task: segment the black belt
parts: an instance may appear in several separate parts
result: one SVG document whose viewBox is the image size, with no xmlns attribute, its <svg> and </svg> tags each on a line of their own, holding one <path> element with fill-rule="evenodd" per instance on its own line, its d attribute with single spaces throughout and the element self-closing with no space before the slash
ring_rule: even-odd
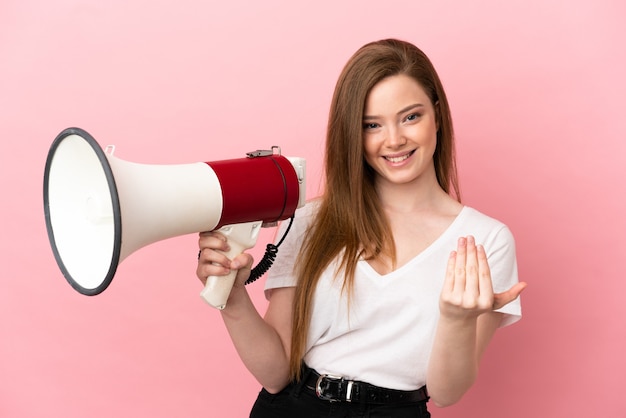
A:
<svg viewBox="0 0 626 418">
<path fill-rule="evenodd" d="M 303 372 L 304 382 L 304 386 L 310 390 L 314 391 L 318 398 L 332 402 L 341 401 L 348 402 L 374 404 L 415 403 L 427 401 L 429 397 L 425 386 L 413 391 L 406 391 L 383 388 L 364 382 L 345 379 L 344 377 L 329 375 L 321 375 L 314 370 L 304 366 Z"/>
</svg>

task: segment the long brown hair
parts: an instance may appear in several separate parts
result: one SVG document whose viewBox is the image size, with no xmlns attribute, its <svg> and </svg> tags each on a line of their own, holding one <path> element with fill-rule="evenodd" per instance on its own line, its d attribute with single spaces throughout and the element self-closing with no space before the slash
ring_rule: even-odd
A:
<svg viewBox="0 0 626 418">
<path fill-rule="evenodd" d="M 347 63 L 339 77 L 331 103 L 325 151 L 325 188 L 320 200 L 318 211 L 300 251 L 296 268 L 298 280 L 294 302 L 290 370 L 292 377 L 299 379 L 302 360 L 305 354 L 311 311 L 311 302 L 319 277 L 335 258 L 339 257 L 339 269 L 344 275 L 343 290 L 351 294 L 356 264 L 360 256 L 371 258 L 384 255 L 395 261 L 395 248 L 389 226 L 374 186 L 374 172 L 364 160 L 363 137 L 363 112 L 367 96 L 372 87 L 384 78 L 400 74 L 408 75 L 417 81 L 429 97 L 436 111 L 438 124 L 437 143 L 433 158 L 438 182 L 442 189 L 460 199 L 455 161 L 453 128 L 448 102 L 441 82 L 431 62 L 422 51 L 410 43 L 393 39 L 389 39 L 367 44 L 359 49 Z"/>
</svg>

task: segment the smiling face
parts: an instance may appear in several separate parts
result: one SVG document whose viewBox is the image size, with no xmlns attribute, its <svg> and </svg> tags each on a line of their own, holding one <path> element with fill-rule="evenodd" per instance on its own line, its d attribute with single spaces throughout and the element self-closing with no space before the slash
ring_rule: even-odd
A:
<svg viewBox="0 0 626 418">
<path fill-rule="evenodd" d="M 370 91 L 366 99 L 363 120 L 363 131 L 365 159 L 376 173 L 376 184 L 380 186 L 387 184 L 405 184 L 423 181 L 436 181 L 433 157 L 437 143 L 437 125 L 434 105 L 421 86 L 412 78 L 403 74 L 386 77 L 376 84 Z"/>
</svg>

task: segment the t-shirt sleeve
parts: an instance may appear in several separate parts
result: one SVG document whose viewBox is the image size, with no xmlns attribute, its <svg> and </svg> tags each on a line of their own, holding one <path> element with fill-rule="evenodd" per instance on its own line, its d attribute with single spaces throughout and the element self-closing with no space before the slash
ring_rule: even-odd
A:
<svg viewBox="0 0 626 418">
<path fill-rule="evenodd" d="M 516 250 L 514 238 L 508 227 L 503 225 L 494 234 L 491 242 L 485 244 L 492 280 L 494 293 L 498 293 L 506 291 L 518 282 L 518 272 L 516 256 Z M 504 314 L 502 321 L 500 325 L 502 327 L 513 324 L 521 318 L 521 302 L 519 297 L 496 311 Z"/>
<path fill-rule="evenodd" d="M 295 287 L 297 283 L 297 279 L 294 273 L 295 264 L 298 256 L 299 251 L 311 218 L 311 209 L 312 203 L 308 203 L 302 208 L 296 210 L 292 224 L 284 240 L 278 248 L 274 262 L 267 275 L 264 288 L 266 298 L 269 298 L 272 289 L 284 287 Z M 281 222 L 276 235 L 276 241 L 279 241 L 284 235 L 289 225 L 289 219 Z"/>
</svg>

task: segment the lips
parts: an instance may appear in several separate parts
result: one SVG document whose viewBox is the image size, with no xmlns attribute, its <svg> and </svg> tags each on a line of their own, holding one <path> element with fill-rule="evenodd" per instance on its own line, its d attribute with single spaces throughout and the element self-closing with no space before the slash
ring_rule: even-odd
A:
<svg viewBox="0 0 626 418">
<path fill-rule="evenodd" d="M 383 156 L 383 158 L 392 163 L 399 163 L 407 159 L 411 156 L 412 156 L 415 151 L 416 150 L 413 150 L 405 154 L 392 156 Z"/>
</svg>

